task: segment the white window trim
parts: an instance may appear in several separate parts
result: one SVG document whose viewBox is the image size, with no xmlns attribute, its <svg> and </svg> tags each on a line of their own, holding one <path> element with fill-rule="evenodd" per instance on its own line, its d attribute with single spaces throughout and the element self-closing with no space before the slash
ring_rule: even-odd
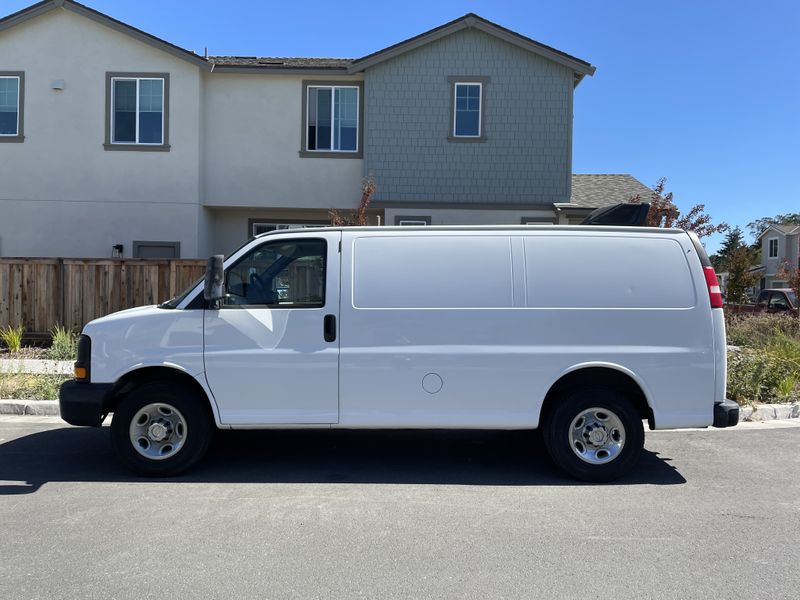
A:
<svg viewBox="0 0 800 600">
<path fill-rule="evenodd" d="M 361 126 L 360 119 L 360 104 L 361 100 L 358 86 L 336 85 L 307 85 L 306 90 L 305 140 L 305 152 L 316 152 L 350 154 L 359 153 L 359 135 Z M 356 89 L 356 146 L 354 150 L 337 150 L 333 148 L 334 144 L 334 126 L 333 126 L 335 111 L 335 89 Z M 310 100 L 310 93 L 312 89 L 331 89 L 331 126 L 330 149 L 309 149 L 309 122 Z M 317 103 L 317 124 L 319 120 L 319 106 Z"/>
<path fill-rule="evenodd" d="M 111 77 L 111 103 L 109 116 L 110 122 L 110 144 L 117 145 L 162 146 L 165 145 L 165 106 L 166 82 L 164 78 L 156 77 Z M 161 81 L 162 85 L 161 136 L 161 141 L 157 142 L 139 142 L 139 86 L 141 81 Z M 135 132 L 135 141 L 115 141 L 115 126 L 114 122 L 115 108 L 115 81 L 136 81 L 136 87 Z"/>
<path fill-rule="evenodd" d="M 483 106 L 483 83 L 479 82 L 455 81 L 453 87 L 453 137 L 458 138 L 480 138 L 482 134 L 481 127 L 481 121 Z M 457 91 L 459 85 L 478 86 L 479 88 L 479 99 L 478 122 L 478 131 L 477 135 L 460 135 L 456 133 L 457 103 Z"/>
<path fill-rule="evenodd" d="M 411 220 L 405 219 L 403 220 L 399 220 L 398 223 L 399 226 L 426 226 L 430 225 L 425 221 L 419 220 Z"/>
<path fill-rule="evenodd" d="M 264 232 L 259 233 L 256 231 L 258 227 L 273 227 L 275 231 L 280 230 L 303 229 L 324 227 L 326 225 L 318 224 L 311 224 L 299 222 L 300 223 L 279 223 L 267 221 L 257 221 L 252 223 L 251 232 L 251 236 L 254 237 Z"/>
<path fill-rule="evenodd" d="M 767 258 L 779 258 L 779 237 L 771 237 L 767 239 Z M 774 239 L 776 243 L 775 246 L 775 255 L 773 256 L 771 252 L 771 243 Z"/>
<path fill-rule="evenodd" d="M 21 99 L 20 95 L 21 89 L 21 77 L 16 75 L 1 75 L 0 79 L 16 79 L 17 83 L 16 126 L 15 133 L 11 134 L 4 134 L 0 133 L 0 137 L 20 137 L 20 109 Z"/>
</svg>

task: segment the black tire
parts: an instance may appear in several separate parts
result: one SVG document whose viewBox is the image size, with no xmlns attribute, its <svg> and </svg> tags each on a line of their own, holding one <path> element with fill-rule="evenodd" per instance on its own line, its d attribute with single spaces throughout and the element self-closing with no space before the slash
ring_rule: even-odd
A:
<svg viewBox="0 0 800 600">
<path fill-rule="evenodd" d="M 546 417 L 543 427 L 543 434 L 545 445 L 553 461 L 562 469 L 575 478 L 590 482 L 606 482 L 615 480 L 627 473 L 636 465 L 642 454 L 644 442 L 644 431 L 641 417 L 635 407 L 621 394 L 612 389 L 600 388 L 581 388 L 569 392 L 557 400 L 556 404 Z M 622 425 L 622 438 L 624 442 L 616 454 L 607 451 L 602 460 L 609 460 L 600 464 L 588 462 L 592 457 L 594 447 L 589 443 L 584 447 L 579 440 L 573 450 L 572 428 L 573 422 L 579 415 L 592 408 L 602 409 L 613 415 Z M 576 435 L 584 436 L 587 426 L 590 430 L 593 424 L 585 420 L 584 426 L 575 428 Z M 590 451 L 584 453 L 586 460 L 579 457 L 580 448 Z"/>
<path fill-rule="evenodd" d="M 116 409 L 111 425 L 111 440 L 116 456 L 125 467 L 136 474 L 151 477 L 170 477 L 186 471 L 204 456 L 210 445 L 215 428 L 205 404 L 207 400 L 180 383 L 161 381 L 154 381 L 141 384 L 128 393 Z M 143 454 L 145 444 L 150 445 L 146 435 L 142 436 L 142 451 L 136 450 L 130 429 L 133 420 L 139 413 L 141 420 L 146 418 L 140 411 L 146 411 L 151 407 L 148 412 L 163 411 L 169 434 L 152 446 L 155 454 L 157 445 L 166 450 L 164 458 L 149 458 Z M 177 420 L 177 426 L 170 428 L 173 424 L 168 419 Z M 175 431 L 182 432 L 183 436 L 179 439 Z M 174 440 L 173 447 L 168 445 Z M 150 423 L 158 420 L 153 418 Z"/>
</svg>

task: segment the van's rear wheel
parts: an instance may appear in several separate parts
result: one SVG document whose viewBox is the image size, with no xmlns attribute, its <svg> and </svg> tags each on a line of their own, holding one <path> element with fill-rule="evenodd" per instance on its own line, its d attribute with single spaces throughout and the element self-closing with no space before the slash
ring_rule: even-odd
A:
<svg viewBox="0 0 800 600">
<path fill-rule="evenodd" d="M 117 456 L 126 467 L 137 474 L 148 476 L 171 476 L 183 472 L 197 462 L 207 452 L 213 433 L 213 425 L 202 403 L 204 399 L 183 386 L 167 382 L 150 382 L 138 386 L 125 397 L 115 411 L 111 426 L 112 444 Z"/>
<path fill-rule="evenodd" d="M 635 466 L 642 453 L 644 438 L 644 431 L 641 418 L 634 406 L 619 393 L 610 389 L 595 389 L 583 388 L 569 393 L 559 400 L 547 417 L 544 426 L 544 441 L 550 455 L 556 464 L 572 476 L 585 481 L 598 482 L 609 481 L 619 478 Z"/>
</svg>

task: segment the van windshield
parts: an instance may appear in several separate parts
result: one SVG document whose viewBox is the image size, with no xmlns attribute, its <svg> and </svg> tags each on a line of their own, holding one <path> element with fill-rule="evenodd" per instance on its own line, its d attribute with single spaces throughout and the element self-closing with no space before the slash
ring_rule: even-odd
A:
<svg viewBox="0 0 800 600">
<path fill-rule="evenodd" d="M 158 308 L 167 309 L 175 309 L 188 295 L 196 286 L 204 280 L 204 276 L 195 281 L 179 295 L 158 305 Z"/>
<path fill-rule="evenodd" d="M 158 305 L 158 308 L 167 309 L 176 309 L 178 305 L 182 302 L 195 287 L 204 280 L 205 275 L 194 282 L 179 295 Z M 243 243 L 233 251 L 226 256 L 228 257 L 233 256 L 255 239 L 254 237 L 250 237 Z"/>
</svg>

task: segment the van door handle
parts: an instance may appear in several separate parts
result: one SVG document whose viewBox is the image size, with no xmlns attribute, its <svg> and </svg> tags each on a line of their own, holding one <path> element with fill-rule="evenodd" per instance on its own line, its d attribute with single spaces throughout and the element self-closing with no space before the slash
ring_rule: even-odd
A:
<svg viewBox="0 0 800 600">
<path fill-rule="evenodd" d="M 326 342 L 334 342 L 336 339 L 336 319 L 335 315 L 330 314 L 324 316 L 324 338 Z"/>
</svg>

